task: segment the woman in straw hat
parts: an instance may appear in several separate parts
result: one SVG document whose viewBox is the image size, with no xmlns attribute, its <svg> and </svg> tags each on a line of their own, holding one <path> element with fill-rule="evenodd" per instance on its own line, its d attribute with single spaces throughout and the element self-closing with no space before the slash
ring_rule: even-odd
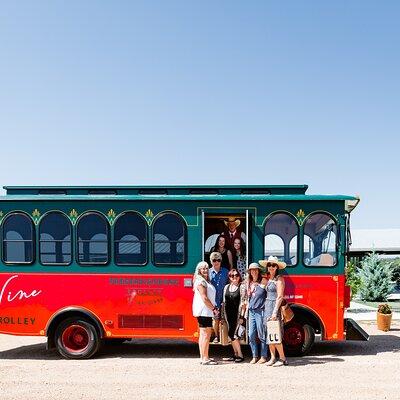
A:
<svg viewBox="0 0 400 400">
<path fill-rule="evenodd" d="M 253 364 L 257 363 L 262 364 L 267 362 L 267 349 L 265 329 L 263 321 L 263 316 L 266 294 L 265 288 L 261 284 L 262 277 L 261 272 L 261 266 L 257 263 L 251 263 L 248 268 L 248 283 L 247 287 L 248 293 L 248 318 L 249 340 L 253 358 L 250 363 Z M 261 342 L 261 346 L 260 352 L 257 339 Z"/>
<path fill-rule="evenodd" d="M 279 271 L 284 269 L 286 267 L 286 263 L 279 261 L 277 257 L 271 256 L 266 260 L 260 260 L 259 264 L 268 270 L 268 279 L 265 283 L 266 299 L 264 309 L 264 324 L 266 325 L 267 321 L 274 320 L 282 321 L 281 316 L 280 309 L 284 296 L 285 283 L 283 277 L 279 275 Z M 271 358 L 266 365 L 271 366 L 278 366 L 287 365 L 287 361 L 284 352 L 282 343 L 278 344 L 270 344 L 269 347 L 271 355 Z M 279 359 L 276 358 L 276 351 L 279 355 Z M 281 332 L 282 330 L 282 324 L 281 326 Z"/>
</svg>

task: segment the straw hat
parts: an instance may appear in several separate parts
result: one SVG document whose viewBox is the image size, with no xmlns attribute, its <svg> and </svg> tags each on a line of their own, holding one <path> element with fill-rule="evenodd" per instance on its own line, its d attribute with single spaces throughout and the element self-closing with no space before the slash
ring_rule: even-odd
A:
<svg viewBox="0 0 400 400">
<path fill-rule="evenodd" d="M 260 269 L 258 270 L 262 271 L 262 269 L 258 263 L 254 262 L 252 263 L 248 266 L 247 272 L 248 271 L 250 271 L 252 269 Z"/>
<path fill-rule="evenodd" d="M 226 220 L 224 220 L 224 223 L 227 227 L 229 223 L 230 224 L 234 223 L 236 228 L 240 225 L 241 221 L 238 219 L 233 218 L 235 217 L 230 217 Z"/>
<path fill-rule="evenodd" d="M 259 260 L 259 263 L 262 267 L 267 268 L 267 264 L 269 263 L 273 264 L 277 264 L 279 269 L 283 269 L 286 267 L 286 263 L 284 262 L 279 261 L 277 257 L 273 256 L 269 256 L 268 259 L 264 260 Z"/>
</svg>

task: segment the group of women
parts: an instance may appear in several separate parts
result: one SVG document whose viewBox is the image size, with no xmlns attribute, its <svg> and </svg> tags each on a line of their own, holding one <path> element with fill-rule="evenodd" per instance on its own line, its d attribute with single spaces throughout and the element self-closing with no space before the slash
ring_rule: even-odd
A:
<svg viewBox="0 0 400 400">
<path fill-rule="evenodd" d="M 278 366 L 287 365 L 287 363 L 282 344 L 269 344 L 270 356 L 268 361 L 267 334 L 267 321 L 280 321 L 280 328 L 282 333 L 282 323 L 280 310 L 284 296 L 284 279 L 280 276 L 279 271 L 285 268 L 287 264 L 279 261 L 275 256 L 271 256 L 266 260 L 261 260 L 257 263 L 251 263 L 246 271 L 247 278 L 236 268 L 231 268 L 228 275 L 229 281 L 224 289 L 223 302 L 221 308 L 216 308 L 215 297 L 216 291 L 210 280 L 208 263 L 204 261 L 198 263 L 194 276 L 193 315 L 197 318 L 199 326 L 199 345 L 201 365 L 217 365 L 216 361 L 209 357 L 209 347 L 210 339 L 213 329 L 213 319 L 226 321 L 228 326 L 228 336 L 232 345 L 233 353 L 232 357 L 225 358 L 224 361 L 230 361 L 238 363 L 244 361 L 240 340 L 243 336 L 244 326 L 247 326 L 247 332 L 252 354 L 251 364 L 265 364 L 269 366 Z M 268 274 L 262 275 L 262 268 L 266 268 Z"/>
</svg>

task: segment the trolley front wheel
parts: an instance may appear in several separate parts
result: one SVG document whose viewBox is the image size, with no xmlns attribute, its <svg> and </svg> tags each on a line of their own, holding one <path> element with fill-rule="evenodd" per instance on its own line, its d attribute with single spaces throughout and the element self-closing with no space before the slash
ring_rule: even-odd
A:
<svg viewBox="0 0 400 400">
<path fill-rule="evenodd" d="M 57 350 L 63 358 L 72 359 L 84 359 L 92 357 L 99 349 L 100 345 L 100 340 L 98 332 L 93 324 L 81 318 L 70 318 L 61 322 L 57 328 L 55 334 L 55 342 Z"/>
</svg>

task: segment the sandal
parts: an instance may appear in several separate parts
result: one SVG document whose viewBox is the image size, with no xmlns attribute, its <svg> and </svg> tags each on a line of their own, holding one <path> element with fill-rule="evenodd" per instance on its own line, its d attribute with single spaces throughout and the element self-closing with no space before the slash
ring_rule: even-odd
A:
<svg viewBox="0 0 400 400">
<path fill-rule="evenodd" d="M 238 358 L 235 356 L 231 356 L 233 357 L 226 357 L 222 359 L 224 361 L 233 362 Z"/>
<path fill-rule="evenodd" d="M 217 365 L 219 364 L 215 361 L 211 359 L 209 359 L 207 360 L 202 362 L 201 365 Z"/>
<path fill-rule="evenodd" d="M 273 367 L 286 366 L 288 365 L 288 363 L 286 359 L 284 360 L 280 359 L 274 363 L 273 366 Z"/>
<path fill-rule="evenodd" d="M 234 361 L 235 363 L 239 363 L 244 361 L 244 357 L 240 357 L 238 355 Z"/>
</svg>

